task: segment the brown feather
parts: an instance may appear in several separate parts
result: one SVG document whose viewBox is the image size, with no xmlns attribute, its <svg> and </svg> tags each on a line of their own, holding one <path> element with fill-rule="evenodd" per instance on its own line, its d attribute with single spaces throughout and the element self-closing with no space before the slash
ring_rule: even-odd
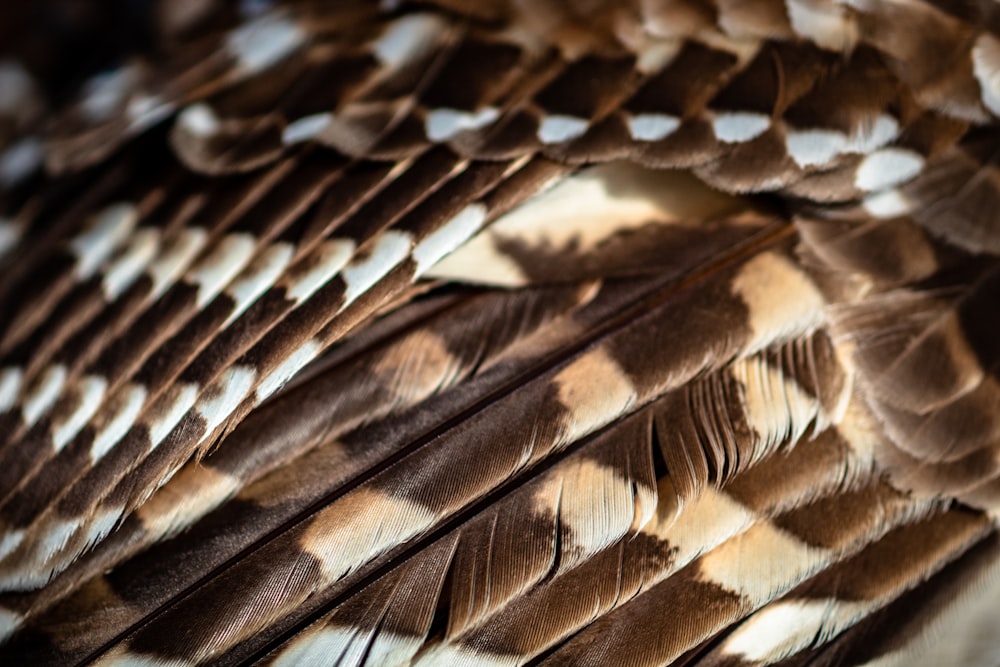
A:
<svg viewBox="0 0 1000 667">
<path fill-rule="evenodd" d="M 1000 486 L 996 323 L 995 134 L 1000 105 L 1000 14 L 988 2 L 771 0 L 396 2 L 154 2 L 101 29 L 115 62 L 46 65 L 75 47 L 7 40 L 27 66 L 0 64 L 0 662 L 43 664 L 832 664 L 911 660 L 927 632 L 989 613 L 976 588 L 994 574 Z M 83 0 L 80 18 L 116 15 Z"/>
</svg>

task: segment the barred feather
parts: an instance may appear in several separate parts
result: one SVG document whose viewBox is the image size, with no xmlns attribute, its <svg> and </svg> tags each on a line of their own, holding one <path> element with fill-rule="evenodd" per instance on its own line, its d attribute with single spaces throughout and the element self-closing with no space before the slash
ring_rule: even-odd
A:
<svg viewBox="0 0 1000 667">
<path fill-rule="evenodd" d="M 118 17 L 144 39 L 110 41 L 114 63 L 53 65 L 73 55 L 24 12 L 9 16 L 40 35 L 40 51 L 13 39 L 0 68 L 0 662 L 23 664 L 651 665 L 992 664 L 1000 653 L 986 640 L 995 599 L 1000 488 L 996 323 L 996 124 L 1000 109 L 1000 20 L 989 2 L 807 0 L 587 2 L 184 2 L 149 1 Z M 110 11 L 85 1 L 75 35 L 110 33 Z M 971 631 L 951 655 L 925 653 L 929 635 L 958 625 Z"/>
</svg>

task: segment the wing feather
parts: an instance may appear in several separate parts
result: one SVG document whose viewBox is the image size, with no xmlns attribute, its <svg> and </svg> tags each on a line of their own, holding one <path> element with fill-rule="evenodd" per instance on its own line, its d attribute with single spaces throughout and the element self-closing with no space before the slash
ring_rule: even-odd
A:
<svg viewBox="0 0 1000 667">
<path fill-rule="evenodd" d="M 14 68 L 1 68 L 0 119 L 0 451 L 0 634 L 4 659 L 59 664 L 828 664 L 904 659 L 930 631 L 960 613 L 974 613 L 974 589 L 993 572 L 998 501 L 995 186 L 998 42 L 995 12 L 981 3 L 645 0 L 638 2 L 339 3 L 285 2 L 156 6 L 156 47 L 86 81 L 48 121 Z"/>
</svg>

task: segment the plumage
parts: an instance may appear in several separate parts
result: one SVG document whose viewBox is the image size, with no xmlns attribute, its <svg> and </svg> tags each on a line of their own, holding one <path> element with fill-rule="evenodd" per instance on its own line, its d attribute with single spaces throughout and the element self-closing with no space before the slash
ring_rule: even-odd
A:
<svg viewBox="0 0 1000 667">
<path fill-rule="evenodd" d="M 40 51 L 12 39 L 0 76 L 0 660 L 14 664 L 185 665 L 782 665 L 995 664 L 1000 490 L 996 322 L 996 119 L 1000 109 L 1000 23 L 992 3 L 901 0 L 837 3 L 824 0 L 545 2 L 160 2 L 103 10 L 83 2 L 76 23 L 51 4 L 63 30 L 84 40 L 130 25 L 140 37 L 106 42 L 111 61 L 72 63 L 74 48 L 31 12 L 2 11 L 40 39 Z M 955 638 L 951 654 L 923 649 L 941 631 Z"/>
</svg>

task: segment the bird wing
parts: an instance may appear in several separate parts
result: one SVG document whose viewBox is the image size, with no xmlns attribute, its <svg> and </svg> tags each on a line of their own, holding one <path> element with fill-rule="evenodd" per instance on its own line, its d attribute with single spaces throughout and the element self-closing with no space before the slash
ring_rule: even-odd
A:
<svg viewBox="0 0 1000 667">
<path fill-rule="evenodd" d="M 157 46 L 87 80 L 47 111 L 44 92 L 16 62 L 0 66 L 0 657 L 14 664 L 537 665 L 993 664 L 1000 499 L 1000 346 L 995 342 L 1000 232 L 996 226 L 1000 43 L 992 5 L 888 0 L 844 4 L 815 0 L 584 2 L 289 2 L 158 4 L 152 27 Z M 935 633 L 956 637 L 948 654 L 925 651 Z"/>
</svg>

